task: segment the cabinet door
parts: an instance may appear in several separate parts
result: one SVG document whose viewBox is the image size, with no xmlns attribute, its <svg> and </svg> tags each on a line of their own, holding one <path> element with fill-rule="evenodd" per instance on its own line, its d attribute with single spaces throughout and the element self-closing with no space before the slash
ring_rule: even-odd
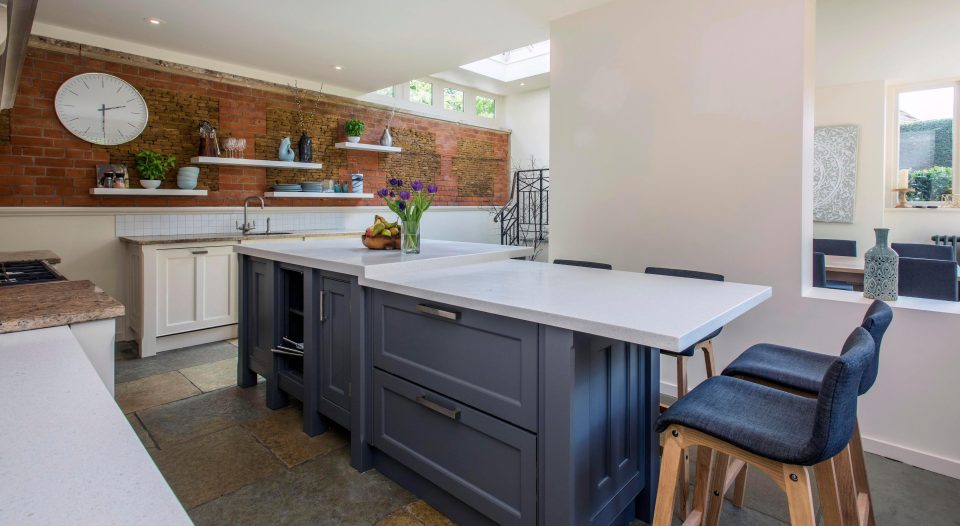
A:
<svg viewBox="0 0 960 526">
<path fill-rule="evenodd" d="M 343 281 L 324 277 L 321 282 L 323 292 L 321 322 L 321 393 L 322 397 L 349 412 L 350 404 L 350 371 L 351 337 L 350 284 Z"/>
<path fill-rule="evenodd" d="M 241 339 L 242 351 L 248 354 L 250 368 L 262 376 L 268 377 L 272 369 L 273 355 L 271 350 L 274 344 L 274 262 L 247 257 L 244 266 L 244 316 L 245 322 L 241 328 L 243 335 Z"/>
<path fill-rule="evenodd" d="M 232 246 L 217 246 L 170 249 L 157 251 L 157 335 L 162 336 L 237 323 L 237 281 L 236 277 L 237 257 L 233 252 Z"/>
</svg>

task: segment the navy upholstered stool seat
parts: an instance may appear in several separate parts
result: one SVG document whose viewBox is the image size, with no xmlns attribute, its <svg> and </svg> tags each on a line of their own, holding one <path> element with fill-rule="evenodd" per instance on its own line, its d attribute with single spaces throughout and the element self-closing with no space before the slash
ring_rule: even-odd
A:
<svg viewBox="0 0 960 526">
<path fill-rule="evenodd" d="M 674 404 L 659 417 L 657 431 L 666 432 L 654 521 L 654 526 L 671 525 L 678 474 L 678 462 L 686 448 L 698 447 L 698 465 L 692 516 L 696 513 L 699 522 L 717 525 L 729 472 L 749 463 L 774 479 L 787 493 L 792 525 L 813 526 L 816 521 L 813 508 L 809 467 L 814 466 L 826 524 L 845 524 L 841 514 L 839 482 L 835 460 L 846 448 L 856 423 L 857 400 L 862 376 L 872 363 L 876 347 L 873 338 L 865 328 L 857 327 L 846 340 L 840 356 L 835 358 L 824 375 L 817 398 L 804 397 L 763 385 L 729 377 L 710 378 Z"/>
<path fill-rule="evenodd" d="M 739 356 L 721 373 L 725 376 L 732 376 L 757 382 L 807 396 L 816 396 L 821 390 L 824 378 L 837 357 L 778 345 L 765 343 L 752 346 Z M 893 310 L 882 301 L 874 301 L 867 310 L 862 320 L 861 327 L 869 332 L 874 341 L 873 357 L 861 377 L 858 394 L 865 394 L 875 382 L 879 368 L 879 354 L 884 335 L 892 320 Z M 841 469 L 848 469 L 853 472 L 854 487 L 851 493 L 856 499 L 861 494 L 869 503 L 867 524 L 875 524 L 874 515 L 859 426 L 855 425 L 849 448 L 840 459 Z M 849 522 L 857 519 L 849 509 L 853 504 L 847 501 L 844 511 Z M 745 465 L 737 478 L 744 476 L 747 469 Z M 738 487 L 737 491 L 742 495 L 742 488 Z"/>
</svg>

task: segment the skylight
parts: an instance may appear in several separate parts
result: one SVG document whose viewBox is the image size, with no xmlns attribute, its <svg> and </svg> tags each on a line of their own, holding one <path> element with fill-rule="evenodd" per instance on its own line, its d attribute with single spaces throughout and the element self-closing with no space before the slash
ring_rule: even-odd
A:
<svg viewBox="0 0 960 526">
<path fill-rule="evenodd" d="M 548 40 L 505 52 L 498 55 L 460 66 L 463 69 L 504 82 L 509 82 L 542 74 L 550 71 L 550 41 Z"/>
</svg>

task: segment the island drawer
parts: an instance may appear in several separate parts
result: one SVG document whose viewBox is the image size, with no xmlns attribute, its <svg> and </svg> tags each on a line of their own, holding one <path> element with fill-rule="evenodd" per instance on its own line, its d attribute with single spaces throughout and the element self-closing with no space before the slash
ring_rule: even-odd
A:
<svg viewBox="0 0 960 526">
<path fill-rule="evenodd" d="M 373 305 L 373 360 L 375 366 L 532 431 L 537 431 L 538 326 L 533 323 L 466 309 L 451 307 L 411 297 L 375 290 Z"/>
<path fill-rule="evenodd" d="M 385 372 L 373 370 L 374 402 L 373 439 L 371 444 L 497 523 L 507 525 L 521 525 L 536 524 L 536 436 L 528 432 Z"/>
</svg>

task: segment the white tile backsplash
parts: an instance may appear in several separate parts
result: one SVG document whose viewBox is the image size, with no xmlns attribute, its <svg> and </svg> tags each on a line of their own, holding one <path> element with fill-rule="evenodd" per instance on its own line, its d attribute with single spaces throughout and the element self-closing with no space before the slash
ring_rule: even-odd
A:
<svg viewBox="0 0 960 526">
<path fill-rule="evenodd" d="M 208 233 L 236 233 L 236 225 L 243 222 L 243 212 L 236 213 L 154 214 L 116 215 L 116 236 L 173 235 Z M 275 231 L 293 231 L 338 229 L 347 228 L 348 223 L 352 223 L 346 214 L 339 212 L 298 212 L 290 213 L 274 210 L 263 211 L 249 212 L 249 220 L 256 222 L 257 230 L 266 230 L 266 218 L 271 218 L 270 230 Z"/>
</svg>

